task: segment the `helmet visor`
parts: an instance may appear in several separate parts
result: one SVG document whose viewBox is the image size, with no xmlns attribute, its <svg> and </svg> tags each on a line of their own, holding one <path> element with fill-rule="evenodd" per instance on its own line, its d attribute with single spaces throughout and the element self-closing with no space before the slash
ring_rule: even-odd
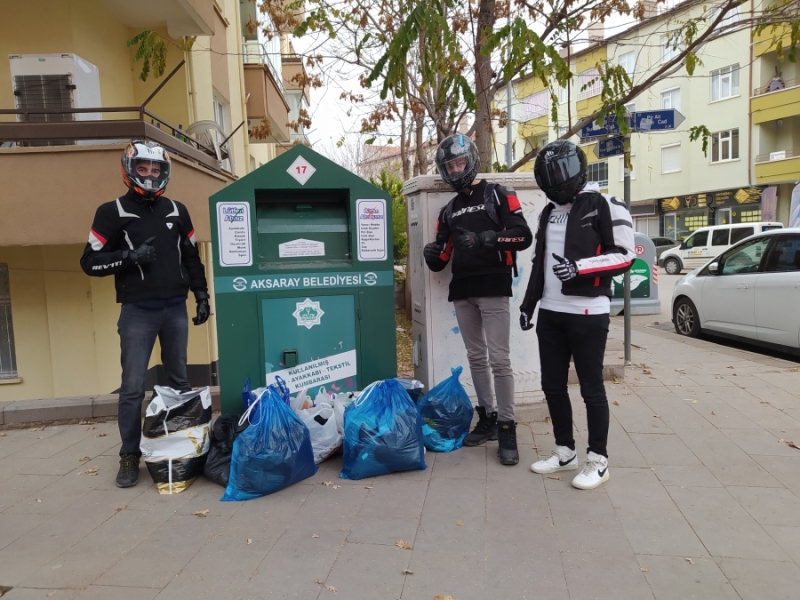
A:
<svg viewBox="0 0 800 600">
<path fill-rule="evenodd" d="M 157 191 L 163 188 L 167 180 L 168 182 L 170 171 L 170 164 L 166 161 L 143 159 L 133 159 L 131 167 L 133 180 L 145 191 Z"/>
<path fill-rule="evenodd" d="M 545 158 L 543 166 L 539 173 L 544 179 L 543 184 L 548 187 L 555 187 L 560 186 L 581 173 L 581 163 L 576 153 L 570 152 L 569 154 L 549 157 Z"/>
<path fill-rule="evenodd" d="M 458 176 L 465 172 L 468 166 L 468 157 L 465 155 L 461 155 L 444 162 L 441 167 L 449 177 L 453 177 Z"/>
</svg>

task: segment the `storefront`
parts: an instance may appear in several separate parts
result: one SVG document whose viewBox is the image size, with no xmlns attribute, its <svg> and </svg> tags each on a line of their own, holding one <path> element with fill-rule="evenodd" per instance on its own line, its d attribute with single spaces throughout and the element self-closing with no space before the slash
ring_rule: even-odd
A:
<svg viewBox="0 0 800 600">
<path fill-rule="evenodd" d="M 663 236 L 682 241 L 697 228 L 712 225 L 747 222 L 756 222 L 761 220 L 761 203 L 763 186 L 745 187 L 672 197 L 660 200 L 658 205 L 663 216 Z"/>
<path fill-rule="evenodd" d="M 657 205 L 655 200 L 640 201 L 632 202 L 630 208 L 630 212 L 633 219 L 634 231 L 642 233 L 650 237 L 657 237 L 661 235 L 660 220 Z"/>
</svg>

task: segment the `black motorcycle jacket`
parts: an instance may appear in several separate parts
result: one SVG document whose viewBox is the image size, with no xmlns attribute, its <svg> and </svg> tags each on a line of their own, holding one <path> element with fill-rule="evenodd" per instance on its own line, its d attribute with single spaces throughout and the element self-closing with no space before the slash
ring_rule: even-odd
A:
<svg viewBox="0 0 800 600">
<path fill-rule="evenodd" d="M 130 190 L 126 195 L 101 205 L 97 210 L 85 249 L 80 261 L 83 271 L 90 276 L 114 275 L 117 303 L 130 303 L 156 299 L 187 297 L 189 289 L 207 297 L 207 282 L 196 244 L 194 230 L 188 211 L 182 203 L 161 196 L 152 201 L 145 201 Z M 125 254 L 138 248 L 149 238 L 155 238 L 152 244 L 156 251 L 156 261 L 144 264 L 136 264 Z"/>
<path fill-rule="evenodd" d="M 630 214 L 624 203 L 614 197 L 600 193 L 597 184 L 590 183 L 577 196 L 568 218 L 565 239 L 564 257 L 575 262 L 578 270 L 575 278 L 562 283 L 561 294 L 573 296 L 597 297 L 604 295 L 611 298 L 611 278 L 625 272 L 631 267 L 635 258 L 634 233 Z M 543 294 L 545 277 L 544 268 L 546 253 L 550 251 L 545 247 L 546 231 L 551 213 L 556 204 L 549 201 L 540 215 L 532 259 L 533 264 L 524 299 L 520 310 L 530 317 Z"/>
<path fill-rule="evenodd" d="M 472 186 L 470 195 L 461 192 L 441 210 L 437 223 L 436 240 L 444 249 L 436 260 L 426 262 L 434 273 L 443 270 L 452 257 L 452 277 L 448 301 L 477 297 L 511 296 L 512 271 L 515 252 L 529 247 L 532 242 L 532 233 L 522 213 L 521 205 L 514 190 L 498 185 L 491 191 L 490 197 L 485 202 L 486 181 L 482 180 L 476 185 Z M 473 252 L 461 251 L 453 247 L 452 238 L 458 235 L 457 227 L 475 233 L 491 230 L 498 231 L 494 247 L 483 247 Z M 487 202 L 492 202 L 491 211 L 487 209 Z"/>
</svg>

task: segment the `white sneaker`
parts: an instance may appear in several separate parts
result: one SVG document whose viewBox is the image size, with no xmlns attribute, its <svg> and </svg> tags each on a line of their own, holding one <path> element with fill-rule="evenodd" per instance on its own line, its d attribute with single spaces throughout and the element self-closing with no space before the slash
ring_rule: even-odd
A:
<svg viewBox="0 0 800 600">
<path fill-rule="evenodd" d="M 547 474 L 563 470 L 573 470 L 578 468 L 577 452 L 567 447 L 557 445 L 555 449 L 547 459 L 539 460 L 531 465 L 531 469 L 534 473 Z"/>
<path fill-rule="evenodd" d="M 572 480 L 572 485 L 577 488 L 586 490 L 593 489 L 597 487 L 609 479 L 608 462 L 607 458 L 593 452 L 589 452 L 581 472 Z"/>
</svg>

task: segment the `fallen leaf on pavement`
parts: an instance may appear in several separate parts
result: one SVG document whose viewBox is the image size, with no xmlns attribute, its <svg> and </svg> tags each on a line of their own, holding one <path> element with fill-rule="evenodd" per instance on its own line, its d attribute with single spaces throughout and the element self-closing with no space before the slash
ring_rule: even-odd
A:
<svg viewBox="0 0 800 600">
<path fill-rule="evenodd" d="M 41 431 L 45 430 L 45 426 L 43 426 L 39 427 L 30 429 L 31 432 Z"/>
<path fill-rule="evenodd" d="M 660 415 L 656 414 L 654 414 L 653 417 L 656 418 L 661 418 Z"/>
<path fill-rule="evenodd" d="M 648 572 L 649 570 L 649 569 L 644 567 L 640 567 L 640 571 L 643 572 Z"/>
<path fill-rule="evenodd" d="M 123 510 L 128 506 L 125 504 L 118 506 L 115 510 L 118 512 Z"/>
<path fill-rule="evenodd" d="M 47 597 L 51 597 L 55 595 L 56 594 L 56 590 L 53 590 L 47 593 Z"/>
<path fill-rule="evenodd" d="M 690 564 L 695 564 L 692 558 L 688 557 L 686 557 L 686 561 Z"/>
<path fill-rule="evenodd" d="M 90 467 L 84 470 L 85 473 L 91 475 L 96 475 L 99 469 L 98 467 Z"/>
<path fill-rule="evenodd" d="M 333 586 L 329 585 L 325 585 L 326 590 L 332 593 L 336 594 L 339 591 Z"/>
<path fill-rule="evenodd" d="M 326 482 L 321 482 L 322 485 L 326 486 L 330 486 L 332 485 L 332 481 L 324 481 Z"/>
<path fill-rule="evenodd" d="M 316 534 L 314 534 L 310 537 L 315 538 L 319 538 L 320 536 Z"/>
<path fill-rule="evenodd" d="M 3 432 L 0 432 L 0 437 L 6 437 L 7 434 Z"/>
<path fill-rule="evenodd" d="M 697 400 L 692 400 L 692 404 L 698 403 L 697 402 Z"/>
<path fill-rule="evenodd" d="M 651 371 L 647 369 L 643 369 L 642 373 L 647 375 L 651 375 L 652 373 Z"/>
<path fill-rule="evenodd" d="M 332 487 L 334 490 L 337 489 L 341 488 L 343 486 L 339 485 L 333 485 Z"/>
<path fill-rule="evenodd" d="M 778 441 L 781 443 L 784 443 L 785 441 L 785 440 L 781 438 L 780 437 Z"/>
<path fill-rule="evenodd" d="M 323 583 L 323 582 L 316 578 L 314 580 L 315 585 L 316 584 L 322 585 Z"/>
<path fill-rule="evenodd" d="M 549 479 L 561 481 L 563 480 L 563 477 L 561 476 L 548 476 Z"/>
<path fill-rule="evenodd" d="M 374 488 L 373 487 L 373 486 L 365 486 L 364 490 L 365 489 L 369 490 Z"/>
<path fill-rule="evenodd" d="M 86 431 L 90 431 L 95 429 L 95 427 L 94 426 L 90 426 L 86 428 Z"/>
<path fill-rule="evenodd" d="M 43 501 L 39 498 L 37 498 L 36 501 L 36 503 L 40 503 Z"/>
<path fill-rule="evenodd" d="M 95 436 L 97 437 L 106 437 L 107 435 L 107 433 L 101 433 L 97 435 Z"/>
<path fill-rule="evenodd" d="M 85 462 L 91 460 L 91 459 L 89 456 L 85 456 L 81 458 L 80 457 L 79 462 Z"/>
<path fill-rule="evenodd" d="M 458 526 L 463 526 L 463 524 L 460 520 L 456 520 L 455 523 Z"/>
<path fill-rule="evenodd" d="M 408 549 L 410 550 L 412 549 L 412 545 L 406 542 L 402 539 L 401 539 L 397 541 L 396 546 L 404 549 Z"/>
<path fill-rule="evenodd" d="M 251 545 L 253 541 L 252 538 L 248 538 L 247 541 L 247 545 Z"/>
<path fill-rule="evenodd" d="M 793 441 L 788 441 L 790 442 L 786 442 L 788 446 L 796 449 L 800 450 L 800 446 L 796 445 Z"/>
<path fill-rule="evenodd" d="M 205 509 L 203 510 L 191 512 L 192 516 L 202 517 L 206 517 L 209 513 L 210 511 L 209 509 Z"/>
<path fill-rule="evenodd" d="M 402 571 L 402 574 L 407 575 L 415 574 L 413 572 L 413 571 L 406 569 Z"/>
<path fill-rule="evenodd" d="M 613 402 L 614 405 L 618 406 L 620 405 L 619 401 L 615 400 Z"/>
<path fill-rule="evenodd" d="M 436 595 L 434 599 L 435 600 L 456 600 L 450 595 Z"/>
<path fill-rule="evenodd" d="M 715 412 L 713 411 L 711 411 L 711 415 L 714 416 L 715 414 Z"/>
<path fill-rule="evenodd" d="M 91 425 L 93 422 L 90 420 L 82 420 L 78 422 L 81 425 Z"/>
</svg>

